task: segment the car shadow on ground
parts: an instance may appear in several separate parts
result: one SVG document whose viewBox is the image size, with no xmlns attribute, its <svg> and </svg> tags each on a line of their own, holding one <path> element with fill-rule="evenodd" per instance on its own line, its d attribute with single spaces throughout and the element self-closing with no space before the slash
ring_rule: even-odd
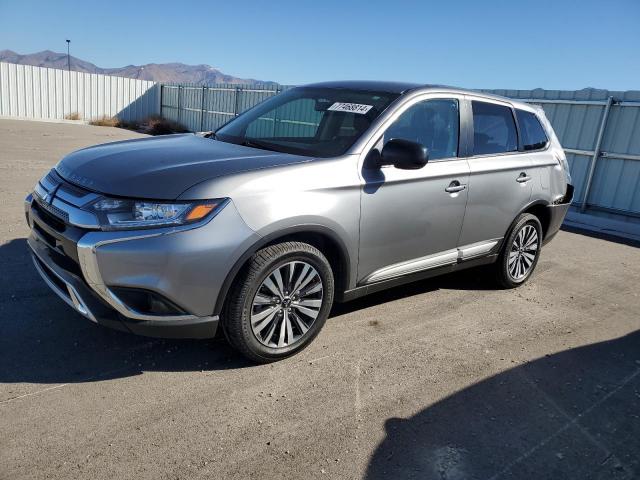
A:
<svg viewBox="0 0 640 480">
<path fill-rule="evenodd" d="M 370 480 L 385 479 L 596 479 L 630 479 L 640 477 L 640 330 L 621 338 L 568 350 L 533 361 L 504 372 L 467 388 L 437 403 L 408 419 L 388 419 L 385 425 L 386 436 L 372 456 L 365 478 Z"/>
<path fill-rule="evenodd" d="M 235 352 L 226 342 L 221 332 L 213 340 L 176 340 L 148 338 L 111 330 L 88 321 L 70 308 L 49 289 L 35 271 L 25 239 L 17 239 L 0 246 L 0 263 L 4 270 L 0 282 L 0 291 L 4 292 L 0 300 L 0 383 L 67 383 L 105 380 L 136 375 L 146 371 L 181 371 L 233 369 L 249 367 L 254 365 Z M 331 314 L 335 317 L 386 302 L 444 288 L 481 290 L 495 287 L 481 271 L 475 269 L 402 286 L 344 304 L 336 304 Z"/>
<path fill-rule="evenodd" d="M 221 333 L 213 340 L 177 340 L 148 338 L 111 330 L 90 322 L 69 308 L 41 280 L 33 267 L 25 239 L 16 239 L 0 247 L 0 264 L 5 265 L 5 273 L 0 280 L 0 291 L 4 292 L 0 305 L 0 383 L 64 383 L 98 381 L 135 375 L 148 371 L 184 371 L 234 369 L 248 367 L 254 365 L 232 350 Z M 334 305 L 331 316 L 338 316 L 386 302 L 444 288 L 481 290 L 494 287 L 479 270 L 475 269 L 406 285 L 347 303 Z"/>
<path fill-rule="evenodd" d="M 3 271 L 0 281 L 0 289 L 3 293 L 0 299 L 0 383 L 67 383 L 105 380 L 136 375 L 146 371 L 188 371 L 244 368 L 252 364 L 233 351 L 223 338 L 208 340 L 168 340 L 143 337 L 113 330 L 94 324 L 72 310 L 47 287 L 34 268 L 25 239 L 16 239 L 0 247 L 0 261 Z"/>
<path fill-rule="evenodd" d="M 0 247 L 0 264 L 5 266 L 0 282 L 0 291 L 4 292 L 0 300 L 0 383 L 65 383 L 95 381 L 138 375 L 144 371 L 185 371 L 242 368 L 253 366 L 229 346 L 221 333 L 213 340 L 175 340 L 147 338 L 108 329 L 92 323 L 72 310 L 49 289 L 35 272 L 25 239 L 16 239 Z M 386 302 L 442 288 L 473 289 L 490 288 L 479 272 L 471 271 L 446 276 L 399 287 L 348 303 L 335 305 L 331 316 L 337 316 Z"/>
<path fill-rule="evenodd" d="M 469 290 L 478 291 L 495 290 L 499 288 L 493 276 L 492 265 L 486 265 L 430 278 L 383 290 L 348 302 L 334 304 L 331 316 L 344 315 L 355 311 L 390 302 L 442 289 L 455 290 Z"/>
</svg>

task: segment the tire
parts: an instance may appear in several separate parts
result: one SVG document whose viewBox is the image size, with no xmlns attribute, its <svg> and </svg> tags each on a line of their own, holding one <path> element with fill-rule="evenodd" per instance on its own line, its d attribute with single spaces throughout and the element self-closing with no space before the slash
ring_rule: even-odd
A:
<svg viewBox="0 0 640 480">
<path fill-rule="evenodd" d="M 266 363 L 286 358 L 304 349 L 317 335 L 322 328 L 330 311 L 334 296 L 334 279 L 331 267 L 325 256 L 316 248 L 308 244 L 299 242 L 285 242 L 263 248 L 253 255 L 242 270 L 235 281 L 225 306 L 222 318 L 222 324 L 229 343 L 237 350 L 252 361 Z"/>
<path fill-rule="evenodd" d="M 516 288 L 523 284 L 531 277 L 539 259 L 541 250 L 542 232 L 541 224 L 537 217 L 531 214 L 524 213 L 517 217 L 509 234 L 505 240 L 501 252 L 495 265 L 495 273 L 498 284 L 504 288 Z"/>
</svg>

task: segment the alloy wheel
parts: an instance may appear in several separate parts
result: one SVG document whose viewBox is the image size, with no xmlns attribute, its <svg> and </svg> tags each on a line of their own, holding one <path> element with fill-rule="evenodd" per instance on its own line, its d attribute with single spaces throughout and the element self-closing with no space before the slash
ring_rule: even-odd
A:
<svg viewBox="0 0 640 480">
<path fill-rule="evenodd" d="M 530 272 L 537 256 L 539 247 L 538 233 L 536 229 L 533 225 L 525 224 L 515 237 L 511 246 L 508 259 L 508 268 L 509 274 L 514 280 L 519 281 L 526 277 Z"/>
<path fill-rule="evenodd" d="M 277 267 L 263 280 L 254 297 L 251 310 L 251 328 L 257 340 L 264 345 L 273 348 L 282 348 L 287 347 L 297 342 L 306 335 L 318 316 L 323 302 L 323 285 L 321 277 L 315 268 L 308 263 L 301 261 L 293 261 Z"/>
</svg>

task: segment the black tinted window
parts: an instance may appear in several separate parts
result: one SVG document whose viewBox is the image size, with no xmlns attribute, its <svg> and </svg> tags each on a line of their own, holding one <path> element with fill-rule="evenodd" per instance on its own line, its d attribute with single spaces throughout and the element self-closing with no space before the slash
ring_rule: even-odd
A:
<svg viewBox="0 0 640 480">
<path fill-rule="evenodd" d="M 454 99 L 435 99 L 417 103 L 408 109 L 388 128 L 384 135 L 384 143 L 392 139 L 403 139 L 420 143 L 428 149 L 430 160 L 453 157 L 457 157 L 459 129 L 459 119 L 458 102 Z"/>
<path fill-rule="evenodd" d="M 474 147 L 473 151 L 474 155 L 482 155 L 509 152 L 517 150 L 517 135 L 516 128 L 512 113 L 509 107 L 488 103 L 476 101 L 472 101 L 474 132 Z"/>
<path fill-rule="evenodd" d="M 548 141 L 546 134 L 536 115 L 526 111 L 516 109 L 516 115 L 517 117 L 524 150 L 537 150 L 545 147 Z"/>
</svg>

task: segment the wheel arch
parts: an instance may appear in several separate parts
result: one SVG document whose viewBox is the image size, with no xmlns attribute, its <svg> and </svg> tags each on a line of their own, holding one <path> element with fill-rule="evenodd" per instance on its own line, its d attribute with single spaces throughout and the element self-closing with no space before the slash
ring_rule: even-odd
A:
<svg viewBox="0 0 640 480">
<path fill-rule="evenodd" d="M 213 315 L 220 315 L 224 307 L 228 293 L 237 277 L 254 253 L 267 246 L 287 241 L 298 241 L 310 244 L 322 252 L 330 263 L 334 275 L 336 300 L 342 300 L 343 292 L 348 289 L 351 272 L 351 260 L 347 246 L 335 232 L 326 226 L 317 224 L 305 224 L 288 227 L 269 234 L 262 237 L 247 249 L 235 263 L 227 275 L 219 292 L 214 309 Z"/>
<path fill-rule="evenodd" d="M 538 200 L 529 205 L 519 213 L 528 213 L 533 215 L 537 217 L 540 222 L 542 229 L 542 239 L 545 240 L 550 225 L 551 219 L 551 215 L 548 206 L 550 205 L 542 200 Z"/>
</svg>

